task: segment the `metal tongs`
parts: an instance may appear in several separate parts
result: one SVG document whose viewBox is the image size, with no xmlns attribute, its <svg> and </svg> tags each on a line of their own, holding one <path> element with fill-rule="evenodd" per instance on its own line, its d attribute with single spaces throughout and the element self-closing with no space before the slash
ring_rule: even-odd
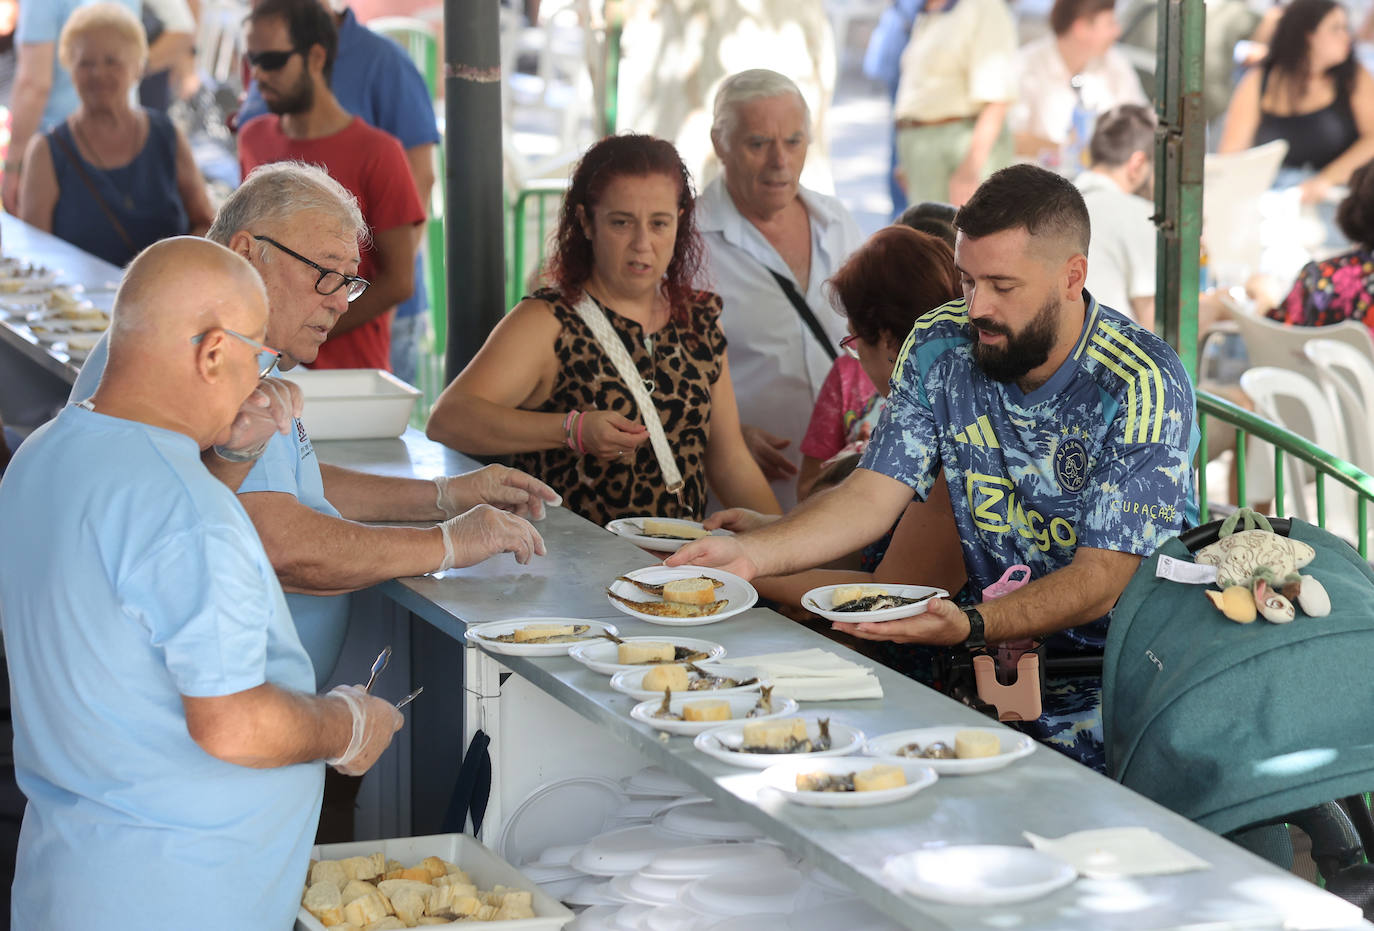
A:
<svg viewBox="0 0 1374 931">
<path fill-rule="evenodd" d="M 371 688 L 381 673 L 387 666 L 393 650 L 389 644 L 379 653 L 371 667 L 369 679 L 363 689 L 364 693 L 370 693 Z M 423 692 L 423 685 L 413 691 L 396 703 L 395 707 L 399 709 L 408 704 Z"/>
</svg>

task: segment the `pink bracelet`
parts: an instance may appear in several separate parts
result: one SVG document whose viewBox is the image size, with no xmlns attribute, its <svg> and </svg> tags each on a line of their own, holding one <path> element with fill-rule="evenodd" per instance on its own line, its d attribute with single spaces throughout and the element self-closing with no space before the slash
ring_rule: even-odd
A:
<svg viewBox="0 0 1374 931">
<path fill-rule="evenodd" d="M 567 412 L 563 425 L 563 429 L 565 434 L 565 443 L 570 450 L 574 449 L 571 427 L 574 420 L 579 412 L 575 410 Z"/>
<path fill-rule="evenodd" d="M 583 445 L 582 438 L 582 430 L 585 418 L 580 411 L 577 420 L 577 453 L 585 455 L 586 451 Z"/>
</svg>

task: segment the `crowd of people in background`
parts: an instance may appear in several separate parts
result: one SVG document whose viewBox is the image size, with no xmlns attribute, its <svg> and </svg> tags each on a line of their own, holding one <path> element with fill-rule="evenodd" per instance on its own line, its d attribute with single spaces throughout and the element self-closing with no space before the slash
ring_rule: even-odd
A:
<svg viewBox="0 0 1374 931">
<path fill-rule="evenodd" d="M 597 524 L 636 514 L 681 517 L 740 532 L 691 545 L 676 557 L 753 576 L 765 598 L 799 615 L 801 592 L 828 581 L 908 578 L 911 565 L 951 592 L 917 621 L 839 627 L 905 673 L 946 691 L 961 673 L 954 658 L 996 643 L 1041 641 L 1067 657 L 1100 652 L 1109 612 L 1140 560 L 1192 521 L 1193 384 L 1155 326 L 1154 116 L 1142 83 L 1117 44 L 1123 32 L 1113 0 L 1054 0 L 1047 34 L 1022 46 L 1006 0 L 893 0 L 873 36 L 865 66 L 890 94 L 893 224 L 866 238 L 841 200 L 800 183 L 814 133 L 812 112 L 795 80 L 762 67 L 730 75 L 715 89 L 708 138 L 721 172 L 700 188 L 673 143 L 629 131 L 595 142 L 574 166 L 538 286 L 515 305 L 433 405 L 427 435 L 461 452 L 509 462 L 430 482 L 383 478 L 320 464 L 301 419 L 293 367 L 386 369 L 412 380 L 428 313 L 418 255 L 440 138 L 424 79 L 399 48 L 320 0 L 257 0 L 242 25 L 247 93 L 235 125 L 242 184 L 215 209 L 184 133 L 162 110 L 191 93 L 186 0 L 20 0 L 11 143 L 0 198 L 20 218 L 126 270 L 109 333 L 91 354 L 62 414 L 21 444 L 0 493 L 0 521 L 50 529 L 0 540 L 0 599 L 11 662 L 92 671 L 116 660 L 133 670 L 114 729 L 31 672 L 15 676 L 16 766 L 30 804 L 15 891 L 23 926 L 159 898 L 171 925 L 186 906 L 127 878 L 127 836 L 259 890 L 203 923 L 228 929 L 291 914 L 320 803 L 349 820 L 357 783 L 402 722 L 393 709 L 349 685 L 316 695 L 331 679 L 347 627 L 349 593 L 390 578 L 466 566 L 510 552 L 521 564 L 547 551 L 533 521 L 558 502 Z M 1363 318 L 1374 298 L 1374 82 L 1356 57 L 1347 10 L 1333 0 L 1291 0 L 1229 52 L 1236 82 L 1216 142 L 1222 153 L 1285 139 L 1287 183 L 1311 202 L 1348 183 L 1338 220 L 1356 250 L 1308 266 L 1273 316 L 1304 327 Z M 1050 680 L 1044 714 L 1025 729 L 1088 766 L 1103 767 L 1098 673 Z M 273 848 L 205 849 L 200 783 L 229 786 L 215 811 L 251 835 L 270 816 Z M 73 522 L 34 521 L 33 507 L 50 499 L 103 515 L 110 532 L 84 536 Z M 94 746 L 149 766 L 149 781 L 122 795 L 128 775 L 83 755 Z M 1028 587 L 989 604 L 982 594 L 1013 564 L 1032 567 Z M 75 895 L 52 862 L 77 853 L 96 866 Z M 154 731 L 190 766 L 159 770 L 140 745 Z M 48 580 L 75 567 L 98 583 L 81 598 L 53 592 Z M 156 619 L 138 630 L 82 625 L 122 611 Z M 293 804 L 289 815 L 256 810 L 253 800 L 276 785 Z M 158 887 L 197 888 L 195 877 L 157 873 Z M 210 582 L 169 593 L 156 574 Z M 140 513 L 111 503 L 129 488 Z"/>
</svg>

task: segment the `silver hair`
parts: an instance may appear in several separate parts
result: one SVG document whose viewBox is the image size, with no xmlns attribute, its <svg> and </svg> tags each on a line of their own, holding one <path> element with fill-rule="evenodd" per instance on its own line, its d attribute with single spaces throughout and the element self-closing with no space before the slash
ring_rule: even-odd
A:
<svg viewBox="0 0 1374 931">
<path fill-rule="evenodd" d="M 206 235 L 211 240 L 227 247 L 235 232 L 274 230 L 295 216 L 309 212 L 319 212 L 335 218 L 343 230 L 353 229 L 361 245 L 369 242 L 369 231 L 355 196 L 321 168 L 297 161 L 284 161 L 258 166 L 224 202 Z M 266 243 L 260 243 L 259 259 L 270 254 Z"/>
<path fill-rule="evenodd" d="M 789 78 L 777 72 L 766 69 L 751 69 L 731 75 L 722 83 L 715 96 L 713 108 L 712 138 L 723 150 L 727 150 L 738 123 L 738 111 L 741 106 L 751 101 L 788 95 L 794 95 L 802 107 L 808 142 L 811 137 L 811 115 L 805 99 L 797 85 Z"/>
</svg>

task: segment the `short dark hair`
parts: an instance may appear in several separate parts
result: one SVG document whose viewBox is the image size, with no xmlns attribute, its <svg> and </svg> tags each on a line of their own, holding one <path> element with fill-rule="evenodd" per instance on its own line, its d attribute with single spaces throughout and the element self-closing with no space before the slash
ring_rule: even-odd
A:
<svg viewBox="0 0 1374 931">
<path fill-rule="evenodd" d="M 332 15 L 319 0 L 260 0 L 247 17 L 248 23 L 273 18 L 279 18 L 285 21 L 293 48 L 305 53 L 314 45 L 321 45 L 326 50 L 323 76 L 327 83 L 331 81 L 338 43 L 337 30 Z"/>
<path fill-rule="evenodd" d="M 620 177 L 666 176 L 677 185 L 678 220 L 674 252 L 664 276 L 663 287 L 676 320 L 685 313 L 694 292 L 693 283 L 702 265 L 703 248 L 694 219 L 695 196 L 690 173 L 672 143 L 646 134 L 625 133 L 606 137 L 589 147 L 575 167 L 561 208 L 554 246 L 546 262 L 547 277 L 567 302 L 576 302 L 593 270 L 594 260 L 592 244 L 584 232 L 577 213 L 580 206 L 590 220 L 610 183 Z"/>
<path fill-rule="evenodd" d="M 1064 36 L 1076 21 L 1083 18 L 1090 18 L 1115 9 L 1115 0 L 1054 0 L 1049 18 L 1051 28 L 1056 36 Z"/>
<path fill-rule="evenodd" d="M 1082 195 L 1072 182 L 1056 173 L 1032 164 L 1015 164 L 994 173 L 980 185 L 968 202 L 958 210 L 954 227 L 968 237 L 976 239 L 1008 230 L 1023 228 L 1032 236 L 1053 236 L 1071 239 L 1079 252 L 1087 254 L 1090 237 L 1090 220 Z"/>
<path fill-rule="evenodd" d="M 884 336 L 900 343 L 920 316 L 959 297 L 961 293 L 952 248 L 939 238 L 901 225 L 893 225 L 877 231 L 857 249 L 829 279 L 828 286 L 832 306 L 847 316 L 855 335 L 870 344 L 878 344 Z"/>
<path fill-rule="evenodd" d="M 1140 104 L 1123 104 L 1109 110 L 1098 118 L 1089 146 L 1090 163 L 1095 166 L 1099 165 L 1114 168 L 1125 164 L 1136 151 L 1143 151 L 1152 161 L 1156 119 L 1153 110 Z"/>
<path fill-rule="evenodd" d="M 953 223 L 957 210 L 951 205 L 939 202 L 928 201 L 908 206 L 894 223 L 943 239 L 952 249 L 955 245 L 956 235 Z"/>
<path fill-rule="evenodd" d="M 1359 167 L 1352 173 L 1348 182 L 1349 192 L 1338 208 L 1336 218 L 1338 226 L 1348 239 L 1368 249 L 1374 249 L 1374 160 Z"/>
</svg>

